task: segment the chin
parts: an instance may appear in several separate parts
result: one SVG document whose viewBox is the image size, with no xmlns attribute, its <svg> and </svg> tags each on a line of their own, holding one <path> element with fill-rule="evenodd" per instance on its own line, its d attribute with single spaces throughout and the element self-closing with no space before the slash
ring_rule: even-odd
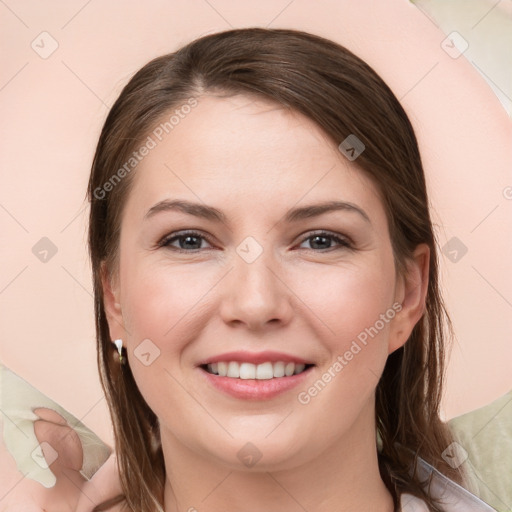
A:
<svg viewBox="0 0 512 512">
<path fill-rule="evenodd" d="M 290 436 L 280 436 L 276 435 L 274 439 L 270 439 L 273 433 L 267 439 L 263 436 L 242 438 L 238 435 L 236 439 L 230 439 L 228 445 L 221 443 L 217 444 L 218 449 L 212 455 L 218 462 L 232 470 L 241 471 L 261 472 L 278 471 L 291 469 L 305 463 L 313 457 L 311 443 L 304 442 L 301 449 L 300 441 Z M 211 451 L 211 445 L 207 448 Z"/>
</svg>

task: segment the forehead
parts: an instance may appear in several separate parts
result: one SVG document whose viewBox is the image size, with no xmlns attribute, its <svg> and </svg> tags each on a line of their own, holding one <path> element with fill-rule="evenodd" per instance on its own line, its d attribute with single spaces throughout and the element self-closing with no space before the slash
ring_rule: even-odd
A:
<svg viewBox="0 0 512 512">
<path fill-rule="evenodd" d="M 258 98 L 241 95 L 226 98 L 209 95 L 198 97 L 198 104 L 169 129 L 157 138 L 154 130 L 150 135 L 156 145 L 137 166 L 128 204 L 140 208 L 148 208 L 157 201 L 169 197 L 188 198 L 226 207 L 226 202 L 243 196 L 246 207 L 262 207 L 282 204 L 290 206 L 300 201 L 312 202 L 318 199 L 347 200 L 357 201 L 371 210 L 371 203 L 380 202 L 376 188 L 371 181 L 353 162 L 349 162 L 338 150 L 337 145 L 311 120 L 296 111 L 291 111 L 278 104 Z M 166 114 L 156 125 L 162 127 L 171 116 Z"/>
</svg>

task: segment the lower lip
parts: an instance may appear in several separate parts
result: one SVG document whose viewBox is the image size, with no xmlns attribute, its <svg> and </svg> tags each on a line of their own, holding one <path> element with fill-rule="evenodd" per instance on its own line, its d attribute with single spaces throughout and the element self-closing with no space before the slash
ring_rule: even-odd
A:
<svg viewBox="0 0 512 512">
<path fill-rule="evenodd" d="M 244 379 L 224 377 L 210 373 L 199 367 L 199 371 L 204 375 L 208 383 L 217 389 L 233 397 L 246 400 L 267 400 L 281 394 L 294 388 L 306 379 L 314 367 L 312 366 L 299 374 L 286 377 L 275 378 L 262 380 L 252 379 Z"/>
</svg>

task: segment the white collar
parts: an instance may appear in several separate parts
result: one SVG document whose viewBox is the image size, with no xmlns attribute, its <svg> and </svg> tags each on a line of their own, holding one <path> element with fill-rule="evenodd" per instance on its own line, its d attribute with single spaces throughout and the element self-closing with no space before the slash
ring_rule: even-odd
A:
<svg viewBox="0 0 512 512">
<path fill-rule="evenodd" d="M 458 484 L 441 473 L 423 459 L 418 456 L 418 474 L 424 480 L 432 474 L 432 482 L 430 488 L 430 494 L 433 498 L 442 500 L 443 511 L 448 512 L 497 512 L 493 508 Z M 430 512 L 424 501 L 408 493 L 402 493 L 400 501 L 401 512 Z"/>
</svg>

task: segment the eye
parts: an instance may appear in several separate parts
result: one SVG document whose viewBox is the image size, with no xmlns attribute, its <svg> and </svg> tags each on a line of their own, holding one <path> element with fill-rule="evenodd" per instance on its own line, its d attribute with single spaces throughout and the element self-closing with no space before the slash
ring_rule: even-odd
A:
<svg viewBox="0 0 512 512">
<path fill-rule="evenodd" d="M 158 247 L 165 247 L 180 252 L 196 252 L 202 250 L 201 244 L 203 240 L 211 244 L 207 237 L 196 231 L 183 231 L 185 232 L 172 233 L 164 238 L 158 243 Z M 331 246 L 332 240 L 341 248 L 353 249 L 353 246 L 350 240 L 335 233 L 324 231 L 320 231 L 310 234 L 304 239 L 302 243 L 310 241 L 312 246 L 311 250 L 319 250 L 323 252 L 332 249 L 337 249 Z M 177 243 L 179 246 L 172 245 Z"/>
<path fill-rule="evenodd" d="M 173 233 L 162 240 L 158 243 L 158 247 L 166 247 L 179 252 L 192 252 L 201 250 L 201 241 L 206 241 L 209 243 L 206 237 L 198 232 L 194 231 L 186 231 L 179 233 Z M 171 245 L 177 241 L 178 243 L 178 247 Z"/>
<path fill-rule="evenodd" d="M 320 232 L 311 233 L 302 243 L 309 241 L 311 240 L 312 250 L 317 249 L 324 250 L 333 249 L 333 247 L 327 247 L 324 245 L 329 244 L 329 240 L 334 241 L 340 246 L 349 249 L 353 248 L 352 244 L 347 238 L 339 236 L 337 234 L 324 231 L 318 231 Z"/>
</svg>

